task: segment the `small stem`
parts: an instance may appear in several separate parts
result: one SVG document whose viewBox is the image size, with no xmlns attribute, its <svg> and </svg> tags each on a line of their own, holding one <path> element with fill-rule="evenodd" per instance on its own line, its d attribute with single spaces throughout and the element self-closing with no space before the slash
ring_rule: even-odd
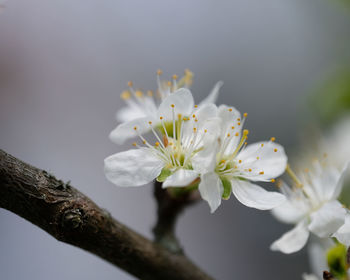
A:
<svg viewBox="0 0 350 280">
<path fill-rule="evenodd" d="M 153 229 L 154 237 L 155 241 L 162 246 L 171 252 L 179 254 L 183 254 L 183 250 L 178 240 L 175 235 L 175 231 L 176 223 L 177 219 L 183 210 L 187 207 L 195 203 L 199 198 L 199 194 L 197 190 L 185 192 L 181 194 L 175 196 L 170 189 L 162 189 L 162 183 L 155 181 L 154 186 L 154 195 L 156 199 L 157 203 L 157 221 Z"/>
</svg>

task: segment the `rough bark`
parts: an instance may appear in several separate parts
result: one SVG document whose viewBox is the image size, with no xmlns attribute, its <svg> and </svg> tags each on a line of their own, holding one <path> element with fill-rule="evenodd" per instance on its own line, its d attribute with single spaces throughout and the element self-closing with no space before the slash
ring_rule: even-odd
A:
<svg viewBox="0 0 350 280">
<path fill-rule="evenodd" d="M 208 280 L 212 278 L 203 272 L 182 254 L 174 254 L 116 221 L 108 212 L 98 207 L 94 202 L 67 183 L 62 182 L 47 172 L 31 166 L 0 150 L 0 207 L 11 211 L 38 226 L 60 241 L 71 244 L 88 251 L 102 258 L 141 279 L 152 280 L 164 279 L 171 280 L 191 280 Z"/>
</svg>

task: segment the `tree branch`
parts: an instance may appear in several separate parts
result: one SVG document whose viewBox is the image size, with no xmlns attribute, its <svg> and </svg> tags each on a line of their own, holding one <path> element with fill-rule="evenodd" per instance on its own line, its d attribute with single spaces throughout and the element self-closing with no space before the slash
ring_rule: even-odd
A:
<svg viewBox="0 0 350 280">
<path fill-rule="evenodd" d="M 182 254 L 173 254 L 157 244 L 152 242 L 113 219 L 108 212 L 100 208 L 92 201 L 67 183 L 58 180 L 47 172 L 31 166 L 0 150 L 0 207 L 11 211 L 38 226 L 60 241 L 71 244 L 95 254 L 135 276 L 141 279 L 158 280 L 158 279 L 177 280 L 208 280 L 213 279 L 204 273 Z"/>
</svg>

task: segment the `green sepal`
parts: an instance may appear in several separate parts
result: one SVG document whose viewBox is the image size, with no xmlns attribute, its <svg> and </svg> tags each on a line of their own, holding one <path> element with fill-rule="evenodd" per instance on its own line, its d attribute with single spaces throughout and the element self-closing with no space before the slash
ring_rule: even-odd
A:
<svg viewBox="0 0 350 280">
<path fill-rule="evenodd" d="M 347 279 L 347 261 L 346 263 L 347 255 L 347 249 L 343 244 L 339 243 L 327 251 L 327 260 L 330 271 L 331 274 L 338 279 L 343 280 Z"/>
<path fill-rule="evenodd" d="M 220 177 L 223 187 L 224 191 L 223 192 L 222 197 L 224 200 L 228 200 L 230 197 L 232 192 L 232 188 L 231 183 L 227 178 L 223 177 L 221 179 Z"/>
<path fill-rule="evenodd" d="M 160 174 L 157 178 L 156 180 L 159 182 L 164 182 L 172 173 L 170 169 L 164 168 L 163 168 Z"/>
</svg>

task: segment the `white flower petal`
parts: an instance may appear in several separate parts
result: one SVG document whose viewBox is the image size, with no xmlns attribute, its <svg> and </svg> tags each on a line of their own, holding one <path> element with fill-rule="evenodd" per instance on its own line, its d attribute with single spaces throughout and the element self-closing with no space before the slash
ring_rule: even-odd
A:
<svg viewBox="0 0 350 280">
<path fill-rule="evenodd" d="M 155 123 L 154 119 L 150 116 L 142 118 L 139 118 L 119 125 L 110 133 L 109 137 L 111 141 L 117 144 L 123 144 L 126 140 L 137 136 L 146 133 L 151 130 L 151 127 L 149 123 L 150 120 L 153 124 Z M 135 129 L 136 126 L 136 131 Z"/>
<path fill-rule="evenodd" d="M 163 188 L 170 187 L 185 187 L 187 186 L 200 176 L 199 175 L 197 171 L 191 170 L 179 169 L 171 175 L 165 180 L 163 184 Z"/>
<path fill-rule="evenodd" d="M 104 168 L 105 174 L 108 180 L 115 184 L 119 186 L 127 187 L 132 186 L 138 186 L 146 184 L 150 182 L 156 178 L 160 173 L 164 165 L 164 163 L 156 157 L 151 154 L 147 151 L 142 149 L 134 149 L 112 155 L 108 157 L 104 160 Z"/>
<path fill-rule="evenodd" d="M 305 220 L 304 220 L 300 222 L 291 230 L 282 235 L 282 237 L 275 241 L 269 248 L 273 251 L 281 251 L 282 253 L 289 254 L 293 253 L 298 251 L 304 247 L 307 241 L 309 236 L 309 232 L 307 228 L 307 225 Z"/>
<path fill-rule="evenodd" d="M 117 111 L 116 116 L 117 121 L 122 122 L 127 122 L 136 119 L 145 117 L 145 112 L 138 107 L 134 106 L 125 106 Z"/>
<path fill-rule="evenodd" d="M 231 182 L 232 188 L 232 192 L 241 203 L 249 207 L 250 207 L 262 210 L 269 210 L 280 205 L 285 202 L 286 199 L 285 196 L 280 193 L 276 192 L 269 192 L 261 187 L 251 183 L 247 181 L 239 180 L 232 180 Z"/>
<path fill-rule="evenodd" d="M 333 236 L 333 237 L 337 238 L 337 240 L 347 246 L 350 246 L 350 215 L 349 212 L 346 216 L 345 222 L 338 230 Z"/>
<path fill-rule="evenodd" d="M 172 120 L 173 118 L 173 110 L 174 112 L 176 120 L 177 118 L 179 113 L 183 116 L 188 116 L 192 113 L 194 106 L 194 102 L 193 97 L 191 93 L 188 89 L 184 88 L 182 88 L 172 93 L 167 97 L 164 99 L 160 105 L 157 113 L 158 117 L 162 117 L 166 120 Z M 171 106 L 174 105 L 174 108 Z"/>
<path fill-rule="evenodd" d="M 217 175 L 217 174 L 213 172 L 211 173 L 207 173 L 201 176 L 201 181 L 198 188 L 202 198 L 207 201 L 210 207 L 212 214 L 220 205 L 223 192 L 223 187 L 221 181 Z"/>
<path fill-rule="evenodd" d="M 337 201 L 332 201 L 323 205 L 323 207 L 318 210 L 310 215 L 311 219 L 311 223 L 308 225 L 309 230 L 321 238 L 329 237 L 333 234 L 344 224 L 345 220 L 346 211 L 342 205 Z"/>
<path fill-rule="evenodd" d="M 193 169 L 202 174 L 206 173 L 213 172 L 216 166 L 216 157 L 218 145 L 217 141 L 216 141 L 211 144 L 213 145 L 205 145 L 203 149 L 197 153 L 192 157 L 192 163 Z"/>
<path fill-rule="evenodd" d="M 215 84 L 215 85 L 208 96 L 199 103 L 198 107 L 200 107 L 206 104 L 213 103 L 215 103 L 219 94 L 219 91 L 223 84 L 223 83 L 224 82 L 220 81 Z"/>
<path fill-rule="evenodd" d="M 244 149 L 237 155 L 237 160 L 243 161 L 237 166 L 241 171 L 242 177 L 246 178 L 253 181 L 268 181 L 281 175 L 285 171 L 287 163 L 287 157 L 282 146 L 273 142 L 269 141 L 270 142 L 260 142 L 249 145 Z"/>
<path fill-rule="evenodd" d="M 332 195 L 333 200 L 334 199 L 337 199 L 339 196 L 342 190 L 345 178 L 347 178 L 348 175 L 349 177 L 349 173 L 350 161 L 346 162 L 340 174 L 338 181 L 337 181 L 335 189 Z"/>
<path fill-rule="evenodd" d="M 312 274 L 308 274 L 304 273 L 302 276 L 303 280 L 319 280 L 321 279 L 316 276 L 317 275 Z"/>
<path fill-rule="evenodd" d="M 286 223 L 295 224 L 299 221 L 304 217 L 306 213 L 304 208 L 302 207 L 297 207 L 300 205 L 293 203 L 287 199 L 286 202 L 275 208 L 271 210 L 271 212 L 275 218 L 282 222 Z"/>
</svg>

